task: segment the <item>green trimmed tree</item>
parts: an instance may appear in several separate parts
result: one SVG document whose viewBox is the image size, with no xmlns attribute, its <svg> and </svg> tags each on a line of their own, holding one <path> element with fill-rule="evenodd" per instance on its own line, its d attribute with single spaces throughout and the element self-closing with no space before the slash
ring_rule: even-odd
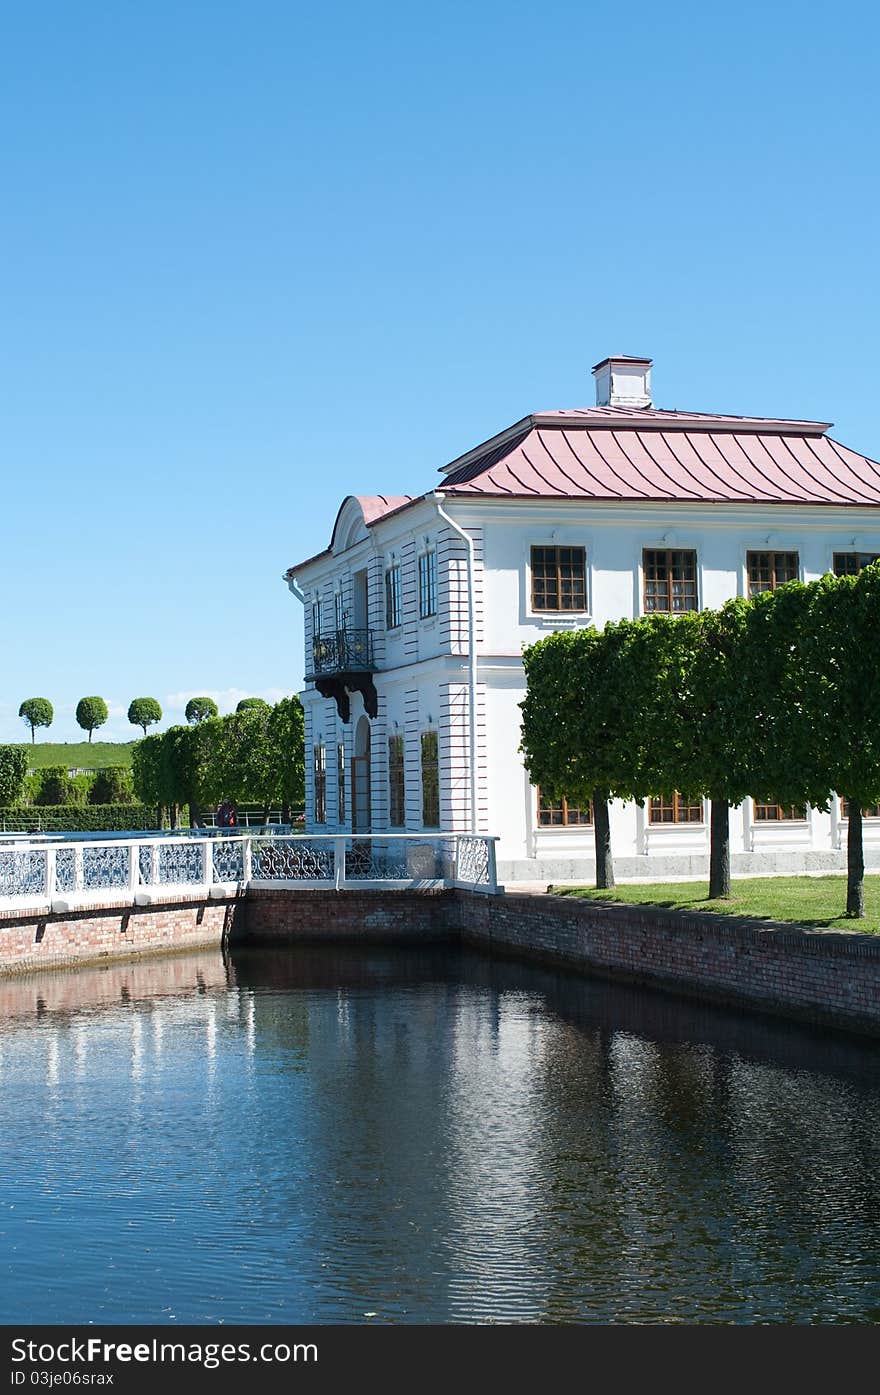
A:
<svg viewBox="0 0 880 1395">
<path fill-rule="evenodd" d="M 130 703 L 127 714 L 129 723 L 141 727 L 146 737 L 148 726 L 158 723 L 162 717 L 162 707 L 154 697 L 142 697 L 135 699 Z"/>
<path fill-rule="evenodd" d="M 40 727 L 49 727 L 54 719 L 54 710 L 51 701 L 45 698 L 37 697 L 26 700 L 21 703 L 18 715 L 31 729 L 32 745 L 35 740 L 35 728 Z"/>
<path fill-rule="evenodd" d="M 656 678 L 650 667 L 650 635 L 636 622 L 623 621 L 600 632 L 593 629 L 554 633 L 524 650 L 527 694 L 522 706 L 522 750 L 531 781 L 550 797 L 564 797 L 585 806 L 592 801 L 597 888 L 608 889 L 615 885 L 610 835 L 609 800 L 641 798 L 650 781 L 647 772 L 648 755 L 640 716 L 656 701 Z"/>
<path fill-rule="evenodd" d="M 197 725 L 203 721 L 218 716 L 219 710 L 215 701 L 208 696 L 195 696 L 188 701 L 185 710 L 185 717 L 187 722 L 192 725 Z"/>
<path fill-rule="evenodd" d="M 299 697 L 293 696 L 281 700 L 273 706 L 269 719 L 268 734 L 275 777 L 274 797 L 280 801 L 283 822 L 289 823 L 292 809 L 304 808 L 305 796 L 304 728 L 304 713 Z"/>
<path fill-rule="evenodd" d="M 79 699 L 76 709 L 76 721 L 80 727 L 88 732 L 88 738 L 91 743 L 94 730 L 106 723 L 109 715 L 107 705 L 104 699 L 98 696 L 90 696 Z"/>
<path fill-rule="evenodd" d="M 21 799 L 27 777 L 28 761 L 26 750 L 18 745 L 0 745 L 0 805 L 7 806 L 16 805 Z"/>
<path fill-rule="evenodd" d="M 270 705 L 263 699 L 256 697 L 248 697 L 240 700 L 236 707 L 236 713 L 241 713 L 248 710 L 257 710 L 270 711 Z"/>
</svg>

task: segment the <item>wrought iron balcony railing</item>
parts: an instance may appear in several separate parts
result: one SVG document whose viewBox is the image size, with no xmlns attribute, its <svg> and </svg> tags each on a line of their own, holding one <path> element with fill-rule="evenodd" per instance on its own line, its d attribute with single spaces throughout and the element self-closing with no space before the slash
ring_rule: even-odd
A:
<svg viewBox="0 0 880 1395">
<path fill-rule="evenodd" d="M 345 630 L 326 635 L 316 636 L 313 642 L 312 665 L 309 678 L 348 673 L 372 673 L 374 668 L 372 632 L 367 629 Z"/>
</svg>

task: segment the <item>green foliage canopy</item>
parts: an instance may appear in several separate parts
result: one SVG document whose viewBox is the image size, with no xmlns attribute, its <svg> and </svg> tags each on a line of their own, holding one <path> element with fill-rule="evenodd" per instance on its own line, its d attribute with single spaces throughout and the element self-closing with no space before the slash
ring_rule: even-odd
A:
<svg viewBox="0 0 880 1395">
<path fill-rule="evenodd" d="M 198 724 L 208 718 L 217 717 L 219 712 L 218 706 L 212 698 L 205 696 L 195 696 L 188 701 L 185 710 L 186 721 L 191 724 Z"/>
<path fill-rule="evenodd" d="M 16 804 L 21 796 L 27 775 L 28 762 L 26 750 L 18 745 L 0 745 L 0 805 L 7 806 Z"/>
<path fill-rule="evenodd" d="M 35 739 L 35 728 L 40 727 L 48 727 L 52 724 L 54 717 L 54 709 L 50 700 L 40 697 L 33 697 L 22 702 L 19 709 L 19 716 L 30 727 L 32 743 Z"/>
<path fill-rule="evenodd" d="M 129 722 L 133 725 L 140 726 L 146 736 L 147 727 L 160 721 L 162 717 L 162 707 L 154 697 L 142 697 L 135 699 L 130 703 L 127 714 Z"/>
<path fill-rule="evenodd" d="M 76 709 L 76 720 L 79 726 L 89 732 L 89 740 L 91 743 L 93 731 L 108 721 L 108 709 L 105 700 L 98 696 L 89 696 L 79 700 Z"/>
</svg>

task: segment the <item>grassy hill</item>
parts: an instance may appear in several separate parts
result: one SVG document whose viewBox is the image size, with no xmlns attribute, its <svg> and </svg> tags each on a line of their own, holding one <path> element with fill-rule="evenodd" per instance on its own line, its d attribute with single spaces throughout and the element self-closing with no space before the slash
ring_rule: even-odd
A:
<svg viewBox="0 0 880 1395">
<path fill-rule="evenodd" d="M 116 766 L 130 766 L 133 742 L 124 743 L 102 742 L 51 743 L 38 740 L 35 744 L 21 743 L 27 752 L 29 769 L 37 769 L 58 766 L 88 770 Z"/>
</svg>

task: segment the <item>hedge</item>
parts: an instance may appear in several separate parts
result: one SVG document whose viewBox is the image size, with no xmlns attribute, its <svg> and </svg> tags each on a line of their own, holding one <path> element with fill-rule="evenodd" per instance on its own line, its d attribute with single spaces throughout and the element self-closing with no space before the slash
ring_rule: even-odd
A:
<svg viewBox="0 0 880 1395">
<path fill-rule="evenodd" d="M 156 808 L 137 804 L 109 804 L 105 805 L 30 807 L 26 806 L 0 807 L 0 831 L 91 832 L 106 832 L 151 830 L 156 828 Z"/>
</svg>

